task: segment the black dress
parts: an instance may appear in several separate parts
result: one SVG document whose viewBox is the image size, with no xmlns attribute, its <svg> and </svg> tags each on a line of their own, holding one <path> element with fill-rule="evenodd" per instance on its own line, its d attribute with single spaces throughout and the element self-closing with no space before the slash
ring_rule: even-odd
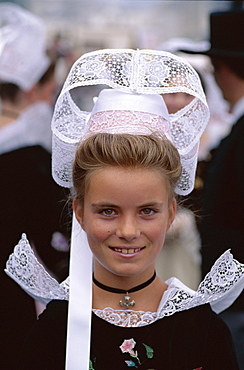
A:
<svg viewBox="0 0 244 370">
<path fill-rule="evenodd" d="M 129 368 L 147 370 L 191 370 L 195 369 L 210 370 L 233 370 L 238 369 L 228 328 L 223 322 L 211 309 L 208 305 L 203 305 L 194 308 L 176 313 L 170 316 L 165 317 L 145 326 L 129 328 L 116 326 L 92 314 L 92 340 L 90 356 L 90 370 L 121 370 Z M 21 351 L 16 369 L 60 370 L 65 368 L 66 326 L 68 305 L 67 301 L 52 301 L 33 327 Z"/>
</svg>

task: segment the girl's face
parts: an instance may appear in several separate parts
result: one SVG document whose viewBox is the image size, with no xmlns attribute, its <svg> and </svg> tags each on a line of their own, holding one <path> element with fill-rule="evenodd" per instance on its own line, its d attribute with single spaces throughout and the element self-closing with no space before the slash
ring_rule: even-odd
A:
<svg viewBox="0 0 244 370">
<path fill-rule="evenodd" d="M 84 200 L 83 207 L 75 200 L 74 208 L 77 219 L 87 234 L 89 244 L 94 257 L 94 267 L 97 279 L 107 276 L 111 277 L 115 275 L 128 277 L 141 274 L 147 276 L 153 273 L 155 260 L 163 245 L 166 233 L 175 216 L 176 206 L 175 199 L 169 204 L 168 193 L 166 183 L 159 171 L 150 169 L 131 169 L 115 167 L 108 167 L 101 170 L 96 170 L 91 176 L 89 184 Z"/>
</svg>

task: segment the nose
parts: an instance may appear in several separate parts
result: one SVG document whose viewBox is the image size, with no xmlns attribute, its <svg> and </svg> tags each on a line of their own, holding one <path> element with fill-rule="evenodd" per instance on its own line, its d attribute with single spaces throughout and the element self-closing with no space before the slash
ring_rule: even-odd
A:
<svg viewBox="0 0 244 370">
<path fill-rule="evenodd" d="M 122 238 L 128 241 L 130 241 L 140 236 L 140 229 L 138 223 L 136 219 L 132 217 L 125 216 L 120 219 L 116 232 L 117 237 Z"/>
</svg>

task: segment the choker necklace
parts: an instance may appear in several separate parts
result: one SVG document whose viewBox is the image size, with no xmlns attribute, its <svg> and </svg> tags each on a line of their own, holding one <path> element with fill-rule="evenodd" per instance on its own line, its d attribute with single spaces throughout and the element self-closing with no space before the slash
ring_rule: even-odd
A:
<svg viewBox="0 0 244 370">
<path fill-rule="evenodd" d="M 94 276 L 94 272 L 93 275 L 93 281 L 95 285 L 104 290 L 110 292 L 120 294 L 125 294 L 124 298 L 125 302 L 121 301 L 120 299 L 119 304 L 120 308 L 121 307 L 125 306 L 125 309 L 128 310 L 129 308 L 129 306 L 135 306 L 135 302 L 134 300 L 130 301 L 130 298 L 129 293 L 135 292 L 140 290 L 146 287 L 152 283 L 156 277 L 156 271 L 154 271 L 154 273 L 152 277 L 150 279 L 143 283 L 135 287 L 128 290 L 119 289 L 107 286 L 97 281 Z"/>
</svg>

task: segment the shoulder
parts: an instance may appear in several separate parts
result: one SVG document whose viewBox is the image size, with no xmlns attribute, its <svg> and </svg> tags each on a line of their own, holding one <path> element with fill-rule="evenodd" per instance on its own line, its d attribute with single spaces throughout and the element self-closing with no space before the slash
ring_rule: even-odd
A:
<svg viewBox="0 0 244 370">
<path fill-rule="evenodd" d="M 46 308 L 39 316 L 32 328 L 30 333 L 30 337 L 35 338 L 40 338 L 37 340 L 43 340 L 48 338 L 48 342 L 52 342 L 52 339 L 56 340 L 60 334 L 62 338 L 66 338 L 67 325 L 68 303 L 67 301 L 59 300 L 53 300 L 48 304 Z"/>
<path fill-rule="evenodd" d="M 229 329 L 220 317 L 214 312 L 212 310 L 209 304 L 204 304 L 199 306 L 177 312 L 171 316 L 162 318 L 161 321 L 162 328 L 165 326 L 169 326 L 173 336 L 172 340 L 175 346 L 180 348 L 184 347 L 187 352 L 189 348 L 195 348 L 196 352 L 200 348 L 205 349 L 209 346 L 209 342 L 213 343 L 214 349 L 218 344 L 226 342 L 226 344 L 231 343 L 231 337 Z M 182 333 L 184 333 L 184 340 L 182 343 Z"/>
<path fill-rule="evenodd" d="M 198 306 L 187 309 L 176 313 L 171 316 L 173 321 L 177 322 L 178 327 L 187 327 L 188 329 L 193 328 L 194 330 L 197 328 L 203 327 L 205 331 L 206 326 L 209 326 L 212 320 L 217 320 L 218 322 L 218 317 L 212 310 L 209 304 L 204 304 L 199 306 Z"/>
<path fill-rule="evenodd" d="M 226 337 L 230 338 L 230 332 L 227 326 L 221 318 L 214 312 L 209 304 L 203 304 L 177 313 L 175 316 L 178 325 L 184 327 L 188 328 L 189 331 L 192 330 L 196 332 L 203 333 L 208 337 L 214 335 L 214 336 L 222 334 Z"/>
<path fill-rule="evenodd" d="M 228 327 L 218 315 L 213 312 L 209 304 L 201 305 L 175 314 L 174 330 L 172 334 L 172 347 L 174 352 L 179 354 L 187 361 L 190 357 L 194 363 L 198 364 L 200 363 L 205 369 L 219 368 L 238 369 L 232 343 L 231 335 Z"/>
<path fill-rule="evenodd" d="M 64 329 L 62 330 L 66 331 L 67 320 L 68 310 L 68 301 L 64 300 L 52 300 L 47 306 L 43 313 L 39 316 L 38 321 L 41 323 L 50 325 L 53 327 L 57 326 L 56 327 L 60 330 Z"/>
<path fill-rule="evenodd" d="M 66 335 L 68 302 L 64 301 L 60 301 L 51 301 L 35 323 L 29 333 L 20 352 L 18 366 L 22 366 L 20 368 L 41 370 L 46 369 L 46 370 L 57 369 L 63 369 L 65 361 Z"/>
</svg>

